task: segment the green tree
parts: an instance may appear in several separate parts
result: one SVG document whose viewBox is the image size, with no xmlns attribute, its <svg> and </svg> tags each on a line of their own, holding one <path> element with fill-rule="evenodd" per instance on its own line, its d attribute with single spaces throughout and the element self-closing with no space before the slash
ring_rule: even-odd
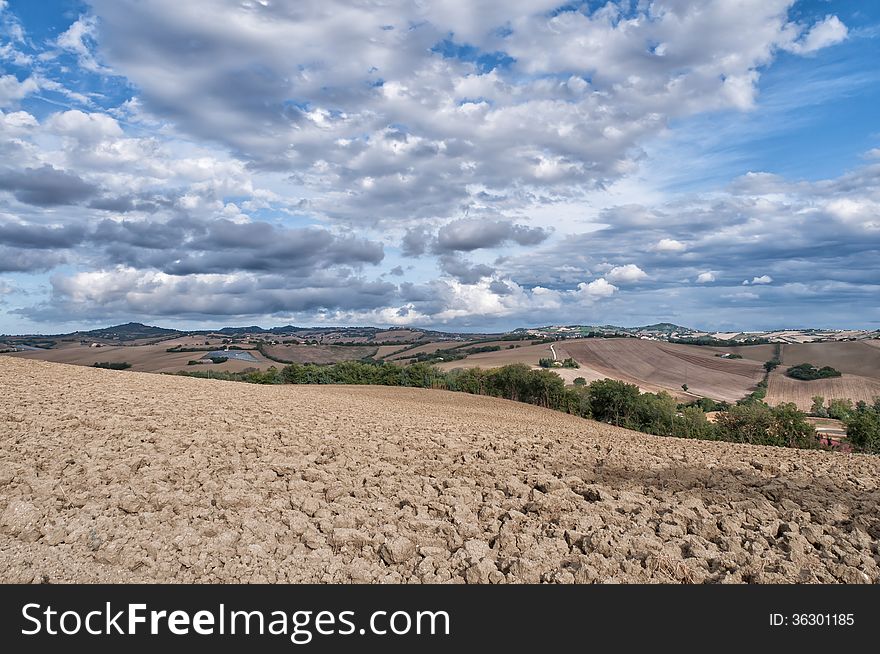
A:
<svg viewBox="0 0 880 654">
<path fill-rule="evenodd" d="M 632 422 L 639 405 L 639 390 L 637 386 L 616 380 L 604 379 L 591 382 L 587 387 L 593 417 L 597 420 L 620 426 L 629 426 Z"/>
<path fill-rule="evenodd" d="M 708 421 L 705 413 L 697 406 L 687 406 L 682 409 L 680 413 L 675 419 L 673 423 L 673 435 L 679 437 L 686 438 L 709 439 L 715 438 L 715 434 L 714 425 Z"/>
<path fill-rule="evenodd" d="M 811 414 L 820 417 L 827 417 L 827 413 L 824 405 L 825 403 L 825 399 L 823 396 L 817 395 L 812 397 L 812 405 L 810 411 Z"/>
<path fill-rule="evenodd" d="M 877 454 L 880 453 L 880 412 L 875 403 L 875 407 L 866 406 L 862 409 L 855 412 L 845 420 L 848 440 L 859 451 Z"/>
<path fill-rule="evenodd" d="M 818 444 L 816 432 L 814 426 L 806 420 L 806 414 L 799 410 L 794 403 L 782 403 L 772 409 L 773 423 L 772 429 L 769 435 L 772 441 L 767 444 L 801 448 L 815 448 Z"/>
<path fill-rule="evenodd" d="M 839 420 L 845 420 L 852 414 L 854 410 L 852 401 L 847 398 L 837 398 L 829 401 L 827 412 L 827 416 Z"/>
</svg>

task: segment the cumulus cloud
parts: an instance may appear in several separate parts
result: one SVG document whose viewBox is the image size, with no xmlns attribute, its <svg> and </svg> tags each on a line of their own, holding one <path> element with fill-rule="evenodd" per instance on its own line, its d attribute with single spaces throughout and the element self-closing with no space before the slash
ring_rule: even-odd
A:
<svg viewBox="0 0 880 654">
<path fill-rule="evenodd" d="M 272 315 L 332 309 L 340 307 L 363 310 L 388 305 L 395 287 L 388 283 L 367 281 L 360 278 L 334 275 L 313 275 L 306 284 L 294 285 L 284 278 L 246 273 L 181 275 L 119 267 L 114 269 L 78 273 L 71 276 L 57 276 L 52 279 L 53 301 L 52 305 L 32 308 L 31 315 L 58 316 L 63 312 L 78 316 L 154 315 L 165 316 L 189 316 Z"/>
<path fill-rule="evenodd" d="M 663 238 L 653 247 L 653 250 L 657 252 L 663 252 L 672 253 L 681 252 L 687 249 L 687 245 L 675 239 Z"/>
<path fill-rule="evenodd" d="M 493 276 L 494 270 L 492 267 L 481 264 L 473 265 L 463 258 L 456 255 L 444 255 L 439 258 L 440 269 L 445 273 L 455 278 L 462 283 L 467 284 L 474 284 L 478 282 L 483 278 Z"/>
<path fill-rule="evenodd" d="M 677 311 L 694 296 L 712 307 L 722 293 L 738 313 L 755 305 L 797 296 L 821 303 L 842 296 L 860 305 L 878 289 L 880 274 L 870 263 L 880 237 L 880 166 L 869 151 L 864 165 L 836 178 L 799 183 L 757 170 L 709 194 L 663 196 L 628 192 L 612 207 L 616 187 L 636 182 L 657 137 L 705 111 L 754 109 L 761 75 L 780 50 L 806 56 L 847 39 L 848 29 L 836 16 L 791 20 L 792 0 L 669 0 L 560 4 L 544 0 L 468 3 L 241 2 L 237 0 L 91 0 L 88 13 L 60 27 L 54 43 L 29 37 L 13 19 L 0 58 L 11 71 L 0 76 L 0 271 L 40 272 L 71 265 L 52 279 L 52 297 L 26 314 L 35 320 L 130 315 L 301 316 L 308 322 L 337 321 L 482 326 L 503 320 L 529 322 L 537 312 L 553 321 L 586 320 L 601 312 Z M 39 92 L 51 109 L 32 110 L 26 99 Z M 748 293 L 737 282 L 753 269 L 767 273 L 747 281 Z M 418 259 L 402 266 L 398 254 Z M 672 295 L 686 285 L 689 298 Z"/>
<path fill-rule="evenodd" d="M 773 282 L 773 278 L 769 275 L 755 276 L 751 281 L 745 279 L 742 283 L 742 285 L 762 285 L 769 284 Z"/>
<path fill-rule="evenodd" d="M 301 181 L 322 191 L 314 205 L 337 219 L 356 220 L 367 214 L 386 220 L 448 217 L 463 207 L 479 207 L 483 193 L 533 187 L 564 196 L 599 186 L 632 171 L 640 143 L 663 130 L 669 119 L 715 109 L 752 107 L 761 67 L 770 62 L 775 48 L 799 46 L 806 53 L 833 42 L 840 29 L 830 17 L 818 26 L 800 25 L 787 19 L 792 0 L 744 0 L 732 11 L 726 0 L 696 1 L 665 0 L 629 6 L 611 2 L 597 9 L 548 2 L 484 2 L 478 10 L 453 3 L 391 2 L 369 6 L 345 2 L 243 3 L 233 0 L 193 0 L 184 7 L 170 0 L 93 0 L 92 5 L 101 25 L 100 46 L 109 63 L 141 89 L 144 106 L 166 117 L 192 136 L 222 142 L 258 166 L 293 170 Z M 77 53 L 89 26 L 80 22 L 68 41 Z M 536 195 L 519 192 L 519 205 L 530 206 Z"/>
<path fill-rule="evenodd" d="M 402 254 L 409 257 L 415 257 L 424 254 L 431 239 L 431 230 L 421 226 L 407 229 L 400 246 Z"/>
<path fill-rule="evenodd" d="M 616 283 L 634 283 L 645 279 L 649 276 L 643 270 L 634 264 L 629 264 L 622 266 L 617 266 L 612 268 L 606 273 L 605 278 L 611 282 Z"/>
<path fill-rule="evenodd" d="M 549 235 L 548 230 L 541 228 L 531 228 L 504 220 L 461 219 L 445 225 L 439 230 L 435 247 L 438 252 L 467 251 L 472 251 L 477 249 L 497 247 L 509 241 L 515 242 L 521 245 L 536 245 L 546 240 Z"/>
<path fill-rule="evenodd" d="M 73 204 L 93 196 L 97 191 L 97 187 L 85 181 L 76 174 L 57 169 L 49 163 L 38 168 L 27 168 L 21 171 L 13 170 L 0 171 L 0 190 L 10 191 L 20 202 L 43 207 Z"/>
<path fill-rule="evenodd" d="M 584 299 L 590 301 L 600 298 L 608 297 L 616 293 L 619 289 L 604 278 L 599 278 L 588 283 L 580 283 L 573 295 L 578 299 Z"/>
<path fill-rule="evenodd" d="M 827 47 L 838 44 L 846 39 L 848 35 L 848 29 L 837 16 L 830 15 L 814 25 L 798 40 L 786 47 L 789 51 L 799 54 L 810 54 Z"/>
<path fill-rule="evenodd" d="M 710 283 L 716 281 L 715 273 L 711 271 L 706 271 L 708 272 L 703 272 L 698 275 L 696 281 L 701 284 L 706 283 Z"/>
<path fill-rule="evenodd" d="M 29 77 L 21 81 L 14 75 L 8 74 L 6 75 L 0 75 L 0 108 L 4 108 L 12 105 L 38 90 L 40 86 L 35 78 Z"/>
</svg>

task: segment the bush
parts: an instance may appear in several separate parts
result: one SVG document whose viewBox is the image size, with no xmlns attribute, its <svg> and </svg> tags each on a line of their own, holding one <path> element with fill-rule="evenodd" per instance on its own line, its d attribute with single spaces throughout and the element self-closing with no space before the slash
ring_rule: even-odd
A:
<svg viewBox="0 0 880 654">
<path fill-rule="evenodd" d="M 589 395 L 592 415 L 596 420 L 619 426 L 629 426 L 635 424 L 635 416 L 638 409 L 640 392 L 637 386 L 616 380 L 608 379 L 592 381 L 587 387 Z"/>
<path fill-rule="evenodd" d="M 832 367 L 826 366 L 818 368 L 809 363 L 804 363 L 788 368 L 785 374 L 790 377 L 799 380 L 810 381 L 820 379 L 836 377 L 840 377 L 842 373 Z"/>
<path fill-rule="evenodd" d="M 838 398 L 829 401 L 826 413 L 828 417 L 840 420 L 845 420 L 853 414 L 853 405 L 851 399 L 842 399 Z"/>
<path fill-rule="evenodd" d="M 807 448 L 818 447 L 818 442 L 814 427 L 806 420 L 806 416 L 793 403 L 785 403 L 773 408 L 762 402 L 758 401 L 732 406 L 728 411 L 720 413 L 716 420 L 716 428 L 719 439 L 728 441 L 755 444 Z"/>
<path fill-rule="evenodd" d="M 587 383 L 585 378 L 583 377 L 578 377 L 573 380 L 574 385 L 577 386 L 586 386 Z"/>
<path fill-rule="evenodd" d="M 781 361 L 777 359 L 772 359 L 767 361 L 763 364 L 766 372 L 769 373 L 781 364 Z"/>
<path fill-rule="evenodd" d="M 876 454 L 880 453 L 880 399 L 877 399 L 873 407 L 860 402 L 856 411 L 845 420 L 848 439 L 852 446 L 859 451 Z"/>
<path fill-rule="evenodd" d="M 818 395 L 812 397 L 812 403 L 811 408 L 809 413 L 814 416 L 819 417 L 827 417 L 828 415 L 824 405 L 825 403 L 825 397 Z"/>
<path fill-rule="evenodd" d="M 122 370 L 126 369 L 131 368 L 131 364 L 127 362 L 97 362 L 93 364 L 93 367 L 98 368 L 114 370 Z"/>
</svg>

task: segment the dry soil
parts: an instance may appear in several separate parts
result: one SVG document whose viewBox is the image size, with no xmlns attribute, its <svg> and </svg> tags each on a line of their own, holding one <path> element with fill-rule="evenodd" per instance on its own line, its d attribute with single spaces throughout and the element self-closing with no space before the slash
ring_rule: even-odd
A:
<svg viewBox="0 0 880 654">
<path fill-rule="evenodd" d="M 264 386 L 79 367 L 0 356 L 0 443 L 0 582 L 562 582 L 879 582 L 880 458 L 662 438 L 640 434 L 517 403 L 439 391 L 368 387 Z"/>
</svg>

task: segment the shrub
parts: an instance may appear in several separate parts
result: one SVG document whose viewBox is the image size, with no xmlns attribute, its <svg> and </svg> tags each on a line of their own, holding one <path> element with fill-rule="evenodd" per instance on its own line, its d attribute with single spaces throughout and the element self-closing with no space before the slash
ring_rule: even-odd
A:
<svg viewBox="0 0 880 654">
<path fill-rule="evenodd" d="M 842 373 L 832 367 L 826 366 L 818 368 L 809 363 L 803 363 L 789 368 L 788 368 L 785 374 L 790 377 L 795 379 L 807 381 L 836 377 L 840 377 Z"/>
<path fill-rule="evenodd" d="M 864 403 L 860 403 L 855 412 L 845 420 L 848 440 L 853 447 L 861 451 L 876 454 L 880 453 L 880 399 L 878 399 L 872 407 Z"/>
<path fill-rule="evenodd" d="M 122 370 L 130 368 L 131 364 L 127 362 L 97 362 L 93 364 L 93 367 L 98 368 L 114 370 Z"/>
</svg>

